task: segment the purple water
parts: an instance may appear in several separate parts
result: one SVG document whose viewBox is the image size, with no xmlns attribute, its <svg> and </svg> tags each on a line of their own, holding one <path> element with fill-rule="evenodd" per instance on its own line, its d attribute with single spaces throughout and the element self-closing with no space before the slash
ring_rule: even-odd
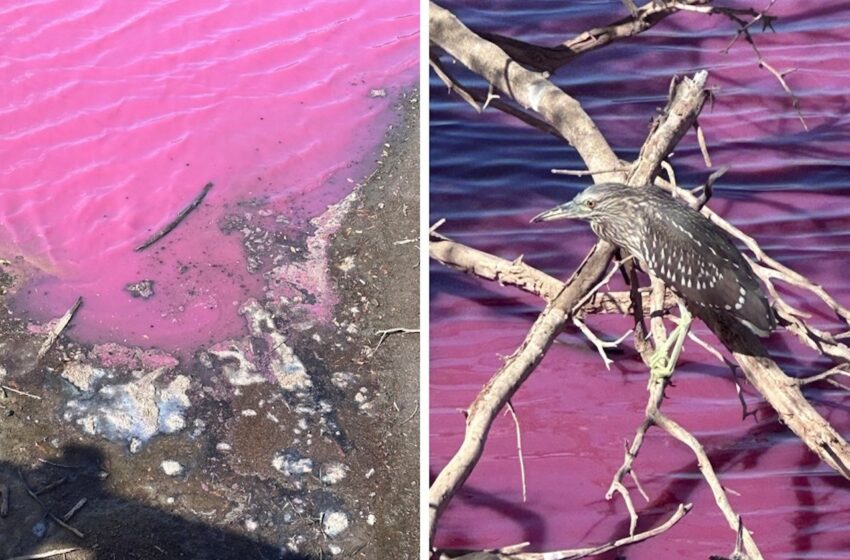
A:
<svg viewBox="0 0 850 560">
<path fill-rule="evenodd" d="M 850 253 L 850 213 L 848 203 L 850 65 L 848 61 L 850 8 L 846 2 L 777 2 L 777 33 L 756 35 L 765 58 L 777 69 L 800 68 L 787 78 L 800 100 L 810 131 L 804 131 L 788 98 L 774 78 L 758 68 L 750 48 L 740 40 L 728 55 L 720 53 L 735 33 L 728 21 L 678 13 L 644 35 L 580 57 L 557 73 L 555 81 L 580 100 L 621 158 L 633 160 L 657 108 L 664 105 L 671 76 L 707 68 L 718 98 L 700 117 L 714 163 L 732 167 L 716 188 L 712 208 L 756 238 L 771 255 L 819 283 L 844 303 L 850 302 L 845 266 Z M 563 335 L 513 401 L 522 425 L 529 500 L 523 504 L 513 422 L 509 416 L 497 419 L 481 462 L 443 517 L 437 536 L 437 546 L 483 548 L 529 541 L 534 551 L 583 546 L 623 537 L 628 531 L 628 516 L 622 500 L 605 501 L 604 494 L 623 457 L 623 441 L 632 438 L 646 402 L 646 371 L 630 349 L 620 355 L 609 373 L 581 335 L 571 329 Z M 595 239 L 583 223 L 527 224 L 533 215 L 575 195 L 589 180 L 550 175 L 550 168 L 584 168 L 573 149 L 492 110 L 479 116 L 431 76 L 431 219 L 448 219 L 440 231 L 463 243 L 511 259 L 523 253 L 526 262 L 564 279 L 579 263 Z M 850 558 L 850 497 L 847 482 L 819 462 L 777 419 L 751 388 L 746 391 L 749 407 L 760 409 L 756 420 L 741 421 L 741 408 L 727 369 L 703 349 L 688 343 L 664 409 L 703 441 L 737 511 L 742 514 L 766 558 Z M 431 472 L 434 477 L 461 443 L 464 423 L 460 412 L 521 341 L 541 308 L 540 299 L 431 265 Z M 664 520 L 680 502 L 693 502 L 694 510 L 671 531 L 649 542 L 619 551 L 631 560 L 663 558 L 705 558 L 730 551 L 735 541 L 687 449 L 655 429 L 650 433 L 635 467 L 651 500 L 648 505 L 634 492 L 642 531 Z M 626 14 L 621 1 L 551 2 L 444 2 L 468 25 L 545 44 L 554 44 Z M 829 367 L 784 332 L 769 339 L 770 354 L 791 374 L 815 373 Z M 844 435 L 850 435 L 850 399 L 836 390 L 817 386 L 806 393 Z M 673 157 L 680 183 L 696 186 L 708 175 L 693 134 L 686 136 Z M 617 317 L 590 318 L 591 327 L 606 338 L 616 338 L 630 327 L 628 319 Z M 837 327 L 828 310 L 815 306 L 815 325 Z M 698 335 L 714 340 L 700 322 L 695 328 Z"/>
<path fill-rule="evenodd" d="M 75 0 L 5 3 L 0 9 L 0 27 L 4 32 L 0 76 L 5 86 L 0 108 L 0 250 L 32 276 L 14 298 L 15 307 L 39 322 L 61 315 L 79 295 L 85 304 L 76 318 L 73 336 L 88 342 L 118 342 L 171 349 L 188 348 L 234 336 L 245 327 L 237 310 L 248 297 L 261 297 L 264 283 L 259 270 L 248 271 L 239 231 L 225 236 L 218 225 L 228 215 L 253 200 L 252 220 L 292 238 L 312 233 L 308 222 L 345 196 L 366 173 L 391 115 L 392 98 L 415 81 L 418 59 L 418 11 L 416 2 L 361 2 L 350 0 L 283 2 L 189 0 L 136 3 Z M 160 243 L 140 254 L 132 250 L 173 218 L 210 181 L 216 184 L 202 206 Z M 156 297 L 146 300 L 132 298 L 123 287 L 144 279 L 154 280 Z M 315 312 L 325 317 L 334 300 L 327 296 Z M 369 96 L 372 89 L 386 91 L 387 97 Z"/>
</svg>

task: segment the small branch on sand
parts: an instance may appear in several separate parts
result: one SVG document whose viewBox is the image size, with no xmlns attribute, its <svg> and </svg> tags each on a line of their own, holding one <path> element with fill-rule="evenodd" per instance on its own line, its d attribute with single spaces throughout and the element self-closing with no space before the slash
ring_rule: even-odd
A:
<svg viewBox="0 0 850 560">
<path fill-rule="evenodd" d="M 36 400 L 41 400 L 43 399 L 39 396 L 23 391 L 14 388 L 6 385 L 0 385 L 0 388 L 7 391 L 23 396 Z"/>
<path fill-rule="evenodd" d="M 39 496 L 46 493 L 63 484 L 67 481 L 67 477 L 62 477 L 55 480 L 38 489 L 34 490 L 34 493 Z"/>
<path fill-rule="evenodd" d="M 213 182 L 209 182 L 203 188 L 199 194 L 193 199 L 191 203 L 182 210 L 180 212 L 175 219 L 153 235 L 146 241 L 137 247 L 135 251 L 140 252 L 155 244 L 177 227 L 189 214 L 199 206 L 213 186 Z"/>
<path fill-rule="evenodd" d="M 87 498 L 81 498 L 71 509 L 62 516 L 63 521 L 68 522 L 78 511 L 84 507 L 87 502 Z"/>
<path fill-rule="evenodd" d="M 48 516 L 61 527 L 70 532 L 79 538 L 84 538 L 85 536 L 82 532 L 71 526 L 50 511 L 44 503 L 34 491 L 28 485 L 22 471 L 18 469 L 18 474 L 26 492 L 31 498 L 37 502 L 47 516 Z"/>
<path fill-rule="evenodd" d="M 372 352 L 376 351 L 380 347 L 387 337 L 393 334 L 399 334 L 397 333 L 406 334 L 419 333 L 421 329 L 415 329 L 403 328 L 399 327 L 397 328 L 393 328 L 376 331 L 375 335 L 376 334 L 380 335 L 380 340 Z"/>
<path fill-rule="evenodd" d="M 67 554 L 79 550 L 77 547 L 70 547 L 72 548 L 57 549 L 44 552 L 12 557 L 8 558 L 8 560 L 38 560 L 45 559 Z"/>
<path fill-rule="evenodd" d="M 78 297 L 74 303 L 64 315 L 60 318 L 43 343 L 37 355 L 36 364 L 40 363 L 43 358 L 54 344 L 62 332 L 64 331 L 83 302 L 82 297 Z"/>
</svg>

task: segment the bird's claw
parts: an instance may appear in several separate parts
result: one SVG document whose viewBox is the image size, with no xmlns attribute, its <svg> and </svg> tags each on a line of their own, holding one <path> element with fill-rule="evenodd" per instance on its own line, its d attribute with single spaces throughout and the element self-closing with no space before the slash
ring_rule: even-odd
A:
<svg viewBox="0 0 850 560">
<path fill-rule="evenodd" d="M 667 348 L 661 348 L 652 355 L 649 362 L 650 370 L 650 377 L 648 382 L 647 389 L 650 389 L 654 383 L 661 382 L 670 379 L 675 369 L 675 364 L 671 364 L 667 354 Z"/>
</svg>

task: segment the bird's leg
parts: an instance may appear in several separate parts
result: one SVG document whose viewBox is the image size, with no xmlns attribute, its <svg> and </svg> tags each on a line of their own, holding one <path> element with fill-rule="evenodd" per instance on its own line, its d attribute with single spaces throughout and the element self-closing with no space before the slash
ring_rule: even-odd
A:
<svg viewBox="0 0 850 560">
<path fill-rule="evenodd" d="M 685 306 L 682 302 L 678 302 L 680 314 L 680 320 L 676 328 L 672 331 L 664 344 L 658 347 L 650 359 L 650 378 L 648 386 L 651 387 L 653 383 L 662 379 L 671 377 L 674 371 L 680 355 L 692 321 L 692 316 Z"/>
</svg>

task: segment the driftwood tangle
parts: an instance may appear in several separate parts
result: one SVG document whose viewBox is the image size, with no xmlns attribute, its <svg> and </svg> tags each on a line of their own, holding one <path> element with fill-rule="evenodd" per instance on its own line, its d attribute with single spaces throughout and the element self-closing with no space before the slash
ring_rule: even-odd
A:
<svg viewBox="0 0 850 560">
<path fill-rule="evenodd" d="M 662 166 L 672 178 L 673 171 L 666 159 L 688 131 L 697 126 L 697 118 L 709 94 L 706 88 L 707 71 L 673 82 L 667 107 L 656 119 L 636 161 L 622 163 L 579 103 L 549 80 L 549 73 L 586 51 L 641 32 L 680 10 L 723 15 L 739 25 L 738 36 L 745 36 L 757 54 L 761 68 L 763 60 L 748 31 L 753 22 L 773 19 L 764 13 L 748 9 L 714 8 L 709 0 L 692 0 L 680 2 L 648 2 L 611 26 L 595 29 L 553 48 L 540 47 L 506 37 L 472 31 L 449 11 L 431 2 L 429 18 L 432 68 L 447 85 L 480 112 L 483 103 L 512 115 L 533 126 L 564 139 L 578 152 L 595 182 L 618 181 L 638 188 L 652 182 L 667 188 L 677 188 L 658 176 Z M 654 282 L 651 291 L 634 289 L 631 293 L 600 293 L 597 286 L 614 254 L 614 248 L 600 239 L 573 275 L 563 283 L 519 260 L 510 261 L 467 247 L 431 231 L 430 257 L 453 268 L 542 296 L 547 305 L 528 332 L 524 341 L 485 385 L 466 411 L 466 432 L 460 448 L 438 475 L 429 490 L 430 535 L 432 543 L 439 518 L 456 491 L 462 486 L 480 458 L 493 420 L 533 371 L 572 315 L 603 312 L 633 313 L 638 324 L 650 310 L 657 311 L 651 321 L 655 342 L 666 337 L 663 316 L 673 299 L 661 282 Z M 839 474 L 850 480 L 850 446 L 805 398 L 800 388 L 803 383 L 786 375 L 766 352 L 759 339 L 736 322 L 706 314 L 702 318 L 734 358 L 750 383 L 762 394 L 783 421 L 815 453 Z M 731 528 L 737 532 L 747 555 L 754 560 L 763 557 L 743 523 L 733 511 L 704 450 L 696 438 L 659 411 L 664 383 L 651 387 L 646 416 L 607 497 L 619 492 L 630 510 L 632 539 L 637 516 L 622 480 L 629 473 L 638 485 L 632 466 L 647 429 L 656 425 L 689 447 Z M 850 329 L 850 313 L 821 289 L 763 253 L 757 243 L 705 207 L 701 211 L 754 252 L 757 270 L 775 296 L 772 280 L 779 279 L 810 292 L 829 305 Z M 806 344 L 832 357 L 850 357 L 850 350 L 833 335 L 806 327 L 800 314 L 781 300 L 776 301 L 779 317 Z M 524 545 L 488 551 L 488 558 L 551 559 L 579 558 L 594 554 L 587 549 L 533 553 L 522 552 Z M 490 83 L 491 89 L 485 94 L 468 87 L 447 72 L 439 60 L 441 50 Z M 697 136 L 706 161 L 710 161 L 701 128 Z M 435 557 L 457 557 L 461 552 L 435 551 Z M 690 507 L 684 503 L 679 509 L 682 517 Z M 790 91 L 785 81 L 780 79 L 783 89 Z M 835 373 L 848 374 L 838 367 Z"/>
</svg>

